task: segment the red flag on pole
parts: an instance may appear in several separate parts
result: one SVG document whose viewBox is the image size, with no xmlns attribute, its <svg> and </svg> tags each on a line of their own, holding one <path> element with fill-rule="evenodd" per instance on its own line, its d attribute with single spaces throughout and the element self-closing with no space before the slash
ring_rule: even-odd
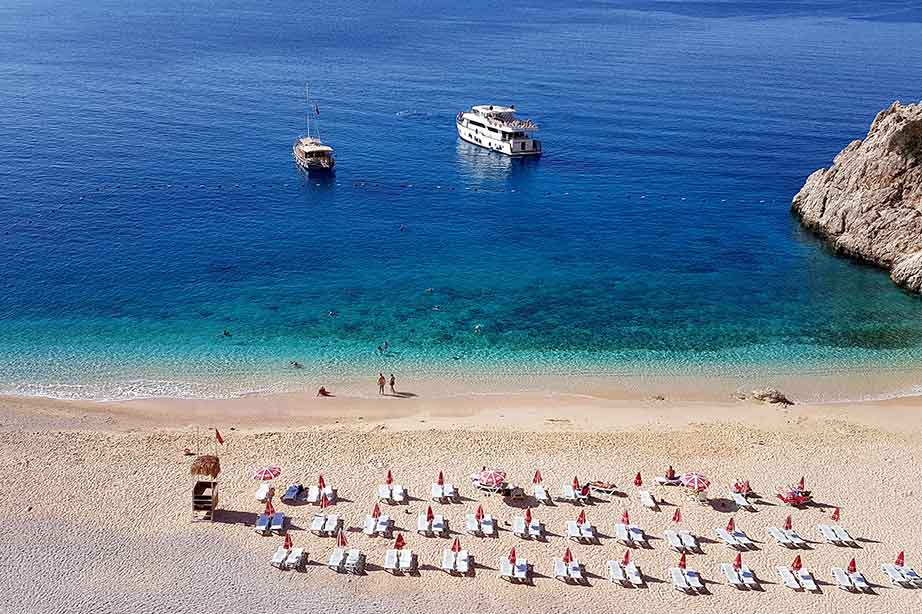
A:
<svg viewBox="0 0 922 614">
<path fill-rule="evenodd" d="M 393 478 L 391 470 L 388 470 L 386 478 L 385 483 L 389 486 L 393 484 Z"/>
<path fill-rule="evenodd" d="M 634 479 L 634 483 L 635 487 L 639 487 L 642 486 L 642 480 L 641 473 L 639 472 L 635 475 Z"/>
<path fill-rule="evenodd" d="M 792 563 L 791 568 L 791 569 L 795 571 L 799 571 L 802 567 L 801 555 L 797 555 Z"/>
<path fill-rule="evenodd" d="M 460 551 L 461 549 L 460 539 L 457 536 L 452 544 L 451 551 L 456 553 Z"/>
<path fill-rule="evenodd" d="M 726 529 L 727 533 L 733 533 L 735 530 L 735 521 L 733 517 L 731 517 L 727 524 Z"/>
<path fill-rule="evenodd" d="M 573 561 L 573 557 L 571 551 L 569 547 L 567 547 L 563 555 L 563 559 L 564 563 L 568 564 Z"/>
<path fill-rule="evenodd" d="M 680 508 L 676 508 L 672 519 L 674 523 L 681 523 L 682 519 L 681 509 Z"/>
<path fill-rule="evenodd" d="M 857 569 L 856 562 L 855 558 L 852 558 L 849 563 L 847 569 L 849 574 L 851 574 L 855 573 Z"/>
<path fill-rule="evenodd" d="M 437 485 L 442 486 L 444 485 L 444 479 L 443 472 L 440 470 L 437 477 Z"/>
<path fill-rule="evenodd" d="M 678 563 L 678 567 L 682 569 L 686 569 L 687 566 L 686 555 L 687 554 L 683 553 L 680 558 Z"/>
<path fill-rule="evenodd" d="M 622 566 L 625 566 L 629 564 L 630 560 L 630 550 L 626 550 L 623 556 L 622 561 Z"/>
<path fill-rule="evenodd" d="M 291 550 L 292 548 L 292 541 L 290 533 L 286 533 L 283 547 L 287 550 Z"/>
<path fill-rule="evenodd" d="M 784 530 L 791 530 L 793 527 L 792 519 L 791 515 L 788 515 L 785 520 L 783 527 Z"/>
<path fill-rule="evenodd" d="M 831 520 L 835 522 L 839 522 L 840 518 L 840 508 L 836 507 L 833 512 L 831 516 Z"/>
<path fill-rule="evenodd" d="M 394 549 L 401 550 L 405 547 L 406 543 L 405 539 L 402 534 L 403 533 L 398 533 L 394 543 Z"/>
<path fill-rule="evenodd" d="M 899 567 L 904 567 L 905 563 L 904 551 L 900 551 L 897 556 L 895 561 L 895 565 Z"/>
<path fill-rule="evenodd" d="M 621 523 L 626 525 L 631 523 L 630 522 L 630 518 L 629 513 L 626 509 L 622 514 L 621 519 Z"/>
<path fill-rule="evenodd" d="M 380 507 L 378 503 L 376 503 L 373 508 L 371 515 L 372 518 L 377 519 L 380 517 L 381 513 Z"/>
<path fill-rule="evenodd" d="M 540 472 L 540 470 L 536 470 L 535 474 L 533 478 L 533 484 L 540 484 L 543 480 L 543 478 Z"/>
<path fill-rule="evenodd" d="M 530 508 L 526 508 L 526 510 L 524 516 L 525 523 L 530 526 L 532 522 L 533 517 Z"/>
<path fill-rule="evenodd" d="M 219 431 L 216 427 L 215 430 L 215 437 L 218 443 L 218 444 L 222 445 L 224 444 L 224 440 Z"/>
<path fill-rule="evenodd" d="M 576 520 L 577 524 L 580 525 L 584 525 L 586 522 L 586 515 L 585 510 L 581 510 L 581 511 Z"/>
<path fill-rule="evenodd" d="M 733 564 L 733 568 L 738 571 L 742 566 L 742 557 L 741 553 L 737 553 L 736 557 Z"/>
</svg>

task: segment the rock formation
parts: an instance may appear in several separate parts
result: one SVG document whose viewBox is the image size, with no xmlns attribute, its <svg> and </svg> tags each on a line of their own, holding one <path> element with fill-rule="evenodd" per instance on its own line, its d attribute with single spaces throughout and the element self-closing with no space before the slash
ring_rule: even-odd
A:
<svg viewBox="0 0 922 614">
<path fill-rule="evenodd" d="M 838 154 L 831 168 L 814 171 L 793 200 L 793 209 L 806 227 L 825 239 L 839 252 L 890 269 L 893 282 L 911 291 L 922 293 L 922 103 L 905 105 L 895 102 L 877 115 L 865 139 L 854 141 Z"/>
</svg>

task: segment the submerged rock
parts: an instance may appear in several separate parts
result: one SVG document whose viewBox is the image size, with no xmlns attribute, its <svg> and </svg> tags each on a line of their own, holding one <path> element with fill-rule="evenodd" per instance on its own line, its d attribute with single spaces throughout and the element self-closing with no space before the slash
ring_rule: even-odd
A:
<svg viewBox="0 0 922 614">
<path fill-rule="evenodd" d="M 876 116 L 865 139 L 852 142 L 835 157 L 832 167 L 814 172 L 793 200 L 792 207 L 804 226 L 827 240 L 839 252 L 889 269 L 894 282 L 910 291 L 922 292 L 922 103 L 905 105 L 896 102 Z"/>
<path fill-rule="evenodd" d="M 762 389 L 758 389 L 753 391 L 751 395 L 753 399 L 763 402 L 768 403 L 785 405 L 786 406 L 795 404 L 784 394 L 775 388 L 766 388 Z"/>
</svg>

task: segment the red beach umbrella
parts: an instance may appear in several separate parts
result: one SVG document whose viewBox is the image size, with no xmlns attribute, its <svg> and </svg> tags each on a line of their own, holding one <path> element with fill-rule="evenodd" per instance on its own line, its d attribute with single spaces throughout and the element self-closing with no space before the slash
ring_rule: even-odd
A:
<svg viewBox="0 0 922 614">
<path fill-rule="evenodd" d="M 391 470 L 388 470 L 385 481 L 386 485 L 391 486 L 393 483 L 393 478 Z"/>
<path fill-rule="evenodd" d="M 287 550 L 291 550 L 292 548 L 292 541 L 290 533 L 286 533 L 283 547 Z"/>
<path fill-rule="evenodd" d="M 585 510 L 581 510 L 581 511 L 576 520 L 577 524 L 582 525 L 586 523 L 586 515 Z"/>
<path fill-rule="evenodd" d="M 585 484 L 580 490 L 581 495 L 584 496 L 588 496 L 590 492 L 590 488 L 588 484 Z"/>
<path fill-rule="evenodd" d="M 526 508 L 525 515 L 524 513 L 524 518 L 526 525 L 530 525 L 532 522 L 533 517 L 530 508 Z"/>
<path fill-rule="evenodd" d="M 847 569 L 849 574 L 851 574 L 855 573 L 857 569 L 856 562 L 855 558 L 852 558 L 849 563 Z"/>
<path fill-rule="evenodd" d="M 799 481 L 798 484 L 798 490 L 800 491 L 804 491 L 805 489 L 805 478 L 806 477 L 802 476 Z"/>
<path fill-rule="evenodd" d="M 571 551 L 569 547 L 567 547 L 563 555 L 563 561 L 567 564 L 571 563 L 573 559 L 573 557 Z"/>
<path fill-rule="evenodd" d="M 456 553 L 461 551 L 462 547 L 461 549 L 460 538 L 456 537 L 451 547 L 451 551 Z"/>
<path fill-rule="evenodd" d="M 678 563 L 678 567 L 682 569 L 686 569 L 687 566 L 686 555 L 687 554 L 683 553 L 680 558 Z"/>
<path fill-rule="evenodd" d="M 394 549 L 398 550 L 402 550 L 406 545 L 406 541 L 402 534 L 403 533 L 398 533 L 394 543 Z"/>
<path fill-rule="evenodd" d="M 895 565 L 899 567 L 903 567 L 905 564 L 905 560 L 904 551 L 900 551 L 897 556 L 895 560 Z"/>
<path fill-rule="evenodd" d="M 731 517 L 726 527 L 726 531 L 729 533 L 733 533 L 735 530 L 735 521 L 733 517 Z"/>
<path fill-rule="evenodd" d="M 326 494 L 322 494 L 324 495 L 321 495 L 320 504 L 320 509 L 324 509 L 330 506 L 330 502 Z"/>
<path fill-rule="evenodd" d="M 272 516 L 275 514 L 275 510 L 270 499 L 266 503 L 264 513 L 268 516 Z"/>
<path fill-rule="evenodd" d="M 743 482 L 742 486 L 743 490 L 742 489 L 743 494 L 749 494 L 751 491 L 750 481 L 748 479 Z"/>
<path fill-rule="evenodd" d="M 540 472 L 540 470 L 536 470 L 536 471 L 533 478 L 533 484 L 539 484 L 543 482 L 543 478 Z"/>
<path fill-rule="evenodd" d="M 840 508 L 836 507 L 833 512 L 831 516 L 831 520 L 835 522 L 839 522 L 840 518 Z"/>
<path fill-rule="evenodd" d="M 484 517 L 484 511 L 482 507 L 482 505 L 478 505 L 477 509 L 475 513 L 475 518 L 479 521 L 483 519 Z"/>
<path fill-rule="evenodd" d="M 437 485 L 442 486 L 444 485 L 444 479 L 443 472 L 440 470 L 438 474 L 437 481 L 436 480 Z"/>
<path fill-rule="evenodd" d="M 641 473 L 639 472 L 635 475 L 634 479 L 634 483 L 635 487 L 639 487 L 642 486 L 642 480 Z"/>
<path fill-rule="evenodd" d="M 269 466 L 259 470 L 255 472 L 254 477 L 257 481 L 265 481 L 272 480 L 278 477 L 281 473 L 281 468 L 277 466 Z"/>
<path fill-rule="evenodd" d="M 680 483 L 687 488 L 699 492 L 707 490 L 710 485 L 710 481 L 704 476 L 698 473 L 691 472 L 683 475 L 680 479 Z"/>
<path fill-rule="evenodd" d="M 432 522 L 434 518 L 434 513 L 432 509 L 431 505 L 427 507 L 426 516 L 427 522 Z"/>
<path fill-rule="evenodd" d="M 378 503 L 376 503 L 373 508 L 371 513 L 371 517 L 375 519 L 377 519 L 380 517 L 381 513 L 380 507 Z"/>
<path fill-rule="evenodd" d="M 622 561 L 622 566 L 627 566 L 630 562 L 630 550 L 626 550 L 623 556 Z"/>
<path fill-rule="evenodd" d="M 630 518 L 629 513 L 626 509 L 622 514 L 621 519 L 621 523 L 626 525 L 631 523 L 630 522 Z"/>
<path fill-rule="evenodd" d="M 677 507 L 672 518 L 673 522 L 677 524 L 682 522 L 682 518 L 681 509 Z"/>
<path fill-rule="evenodd" d="M 320 490 L 324 490 L 326 488 L 326 484 L 322 473 L 320 473 L 318 479 L 318 487 Z"/>
<path fill-rule="evenodd" d="M 341 528 L 338 532 L 336 545 L 340 548 L 344 548 L 348 546 L 348 542 L 345 534 Z"/>
<path fill-rule="evenodd" d="M 577 476 L 574 476 L 572 483 L 572 486 L 574 490 L 580 489 L 580 483 Z"/>
<path fill-rule="evenodd" d="M 737 553 L 733 564 L 733 568 L 738 571 L 742 566 L 742 557 L 741 553 Z"/>
<path fill-rule="evenodd" d="M 802 567 L 801 555 L 797 555 L 792 563 L 791 568 L 791 569 L 795 571 L 799 571 Z"/>
<path fill-rule="evenodd" d="M 495 468 L 489 469 L 484 468 L 480 473 L 478 481 L 481 485 L 491 487 L 498 487 L 505 483 L 507 475 L 504 470 Z"/>
<path fill-rule="evenodd" d="M 790 514 L 786 518 L 783 526 L 784 530 L 791 530 L 793 527 L 792 518 Z"/>
<path fill-rule="evenodd" d="M 516 561 L 516 549 L 514 546 L 510 551 L 508 557 L 510 564 L 515 565 Z"/>
</svg>

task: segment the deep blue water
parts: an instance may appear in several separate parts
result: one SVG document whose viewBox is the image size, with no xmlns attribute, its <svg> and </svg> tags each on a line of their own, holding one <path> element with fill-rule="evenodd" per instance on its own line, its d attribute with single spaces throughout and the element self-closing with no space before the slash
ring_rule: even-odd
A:
<svg viewBox="0 0 922 614">
<path fill-rule="evenodd" d="M 875 114 L 892 101 L 922 99 L 922 7 L 908 2 L 628 1 L 564 3 L 426 2 L 58 2 L 13 0 L 0 4 L 0 391 L 64 396 L 213 395 L 288 388 L 323 378 L 392 369 L 418 374 L 733 373 L 750 370 L 886 368 L 917 366 L 922 358 L 922 301 L 897 290 L 882 271 L 836 258 L 799 229 L 788 208 L 805 177 L 866 131 Z M 540 124 L 545 154 L 538 160 L 514 161 L 459 143 L 452 122 L 458 111 L 480 102 L 512 103 Z M 304 127 L 303 85 L 310 80 L 322 134 L 337 149 L 337 173 L 330 181 L 305 180 L 294 167 L 289 148 Z M 290 359 L 305 363 L 303 372 L 286 369 Z M 382 357 L 375 348 L 386 339 L 391 349 Z"/>
</svg>

